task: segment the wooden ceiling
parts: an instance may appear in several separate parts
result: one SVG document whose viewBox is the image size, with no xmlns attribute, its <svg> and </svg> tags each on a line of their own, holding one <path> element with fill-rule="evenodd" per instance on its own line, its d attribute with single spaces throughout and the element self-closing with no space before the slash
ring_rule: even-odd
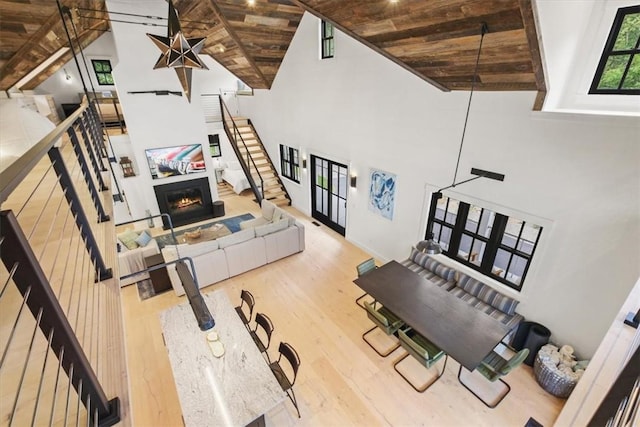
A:
<svg viewBox="0 0 640 427">
<path fill-rule="evenodd" d="M 496 91 L 507 90 L 538 91 L 543 99 L 546 88 L 531 0 L 371 0 L 255 0 L 252 6 L 247 0 L 173 0 L 187 37 L 207 37 L 203 53 L 208 54 L 251 87 L 258 89 L 270 88 L 304 12 L 308 12 L 333 23 L 336 28 L 368 46 L 426 81 L 443 90 L 468 90 L 472 84 L 482 22 L 487 24 L 489 31 L 484 39 L 475 89 Z M 66 44 L 66 37 L 56 4 L 51 0 L 1 0 L 0 8 L 0 88 L 6 90 L 40 63 Z M 101 0 L 62 0 L 70 9 L 81 45 L 86 46 L 102 34 L 109 24 L 97 18 L 105 18 L 105 3 Z M 72 57 L 70 51 L 22 89 L 34 88 Z M 183 23 L 195 20 L 205 24 L 191 27 Z M 78 14 L 76 6 L 84 10 Z"/>
</svg>

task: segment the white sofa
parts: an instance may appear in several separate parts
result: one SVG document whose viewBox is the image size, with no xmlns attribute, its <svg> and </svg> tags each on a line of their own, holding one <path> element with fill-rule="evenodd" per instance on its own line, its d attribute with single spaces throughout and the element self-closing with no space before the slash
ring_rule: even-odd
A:
<svg viewBox="0 0 640 427">
<path fill-rule="evenodd" d="M 189 257 L 193 260 L 197 282 L 200 288 L 207 286 L 275 261 L 285 257 L 304 250 L 305 246 L 304 226 L 287 213 L 270 202 L 263 200 L 262 207 L 263 217 L 252 220 L 241 223 L 241 231 L 210 241 L 194 244 L 167 245 L 161 250 L 166 263 L 180 258 Z M 168 265 L 167 270 L 176 295 L 180 296 L 185 293 L 176 271 L 175 265 Z M 272 220 L 256 221 L 264 217 L 265 212 Z M 273 221 L 275 209 L 282 211 L 274 217 L 278 220 Z M 246 225 L 252 222 L 256 226 Z"/>
<path fill-rule="evenodd" d="M 152 238 L 146 246 L 133 249 L 127 249 L 126 246 L 120 243 L 120 251 L 118 254 L 119 271 L 120 277 L 139 271 L 146 269 L 144 258 L 161 253 L 156 240 Z M 149 273 L 144 272 L 119 281 L 121 287 L 136 283 L 142 280 L 149 279 Z"/>
</svg>

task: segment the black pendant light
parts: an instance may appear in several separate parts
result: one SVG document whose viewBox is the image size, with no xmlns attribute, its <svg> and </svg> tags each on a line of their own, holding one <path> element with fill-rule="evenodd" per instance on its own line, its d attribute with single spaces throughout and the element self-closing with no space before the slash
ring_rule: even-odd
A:
<svg viewBox="0 0 640 427">
<path fill-rule="evenodd" d="M 485 34 L 489 31 L 486 23 L 481 23 L 481 35 L 469 97 L 468 102 L 460 145 L 455 169 L 452 184 L 442 188 L 433 193 L 428 218 L 434 218 L 437 205 L 437 201 L 442 197 L 441 191 L 481 178 L 486 178 L 503 181 L 505 175 L 476 168 L 472 168 L 470 173 L 476 176 L 456 183 L 457 176 L 466 130 L 473 94 L 478 75 L 478 70 L 480 55 Z M 439 244 L 434 240 L 433 227 L 433 222 L 431 219 L 428 224 L 428 229 L 426 235 L 427 239 L 419 242 L 416 246 L 417 249 L 430 255 L 442 254 L 442 250 Z"/>
</svg>

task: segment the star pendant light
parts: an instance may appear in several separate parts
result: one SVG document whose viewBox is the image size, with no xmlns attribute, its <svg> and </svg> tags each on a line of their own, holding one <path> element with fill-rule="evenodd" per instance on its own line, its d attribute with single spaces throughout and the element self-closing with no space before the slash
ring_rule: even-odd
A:
<svg viewBox="0 0 640 427">
<path fill-rule="evenodd" d="M 154 69 L 163 68 L 174 68 L 189 102 L 191 98 L 191 92 L 192 70 L 196 68 L 208 70 L 208 68 L 200 59 L 198 55 L 204 44 L 205 38 L 195 38 L 187 39 L 181 30 L 180 23 L 178 19 L 178 15 L 171 0 L 169 0 L 168 27 L 168 35 L 165 37 L 147 33 L 151 39 L 162 52 L 160 57 L 154 67 Z"/>
</svg>

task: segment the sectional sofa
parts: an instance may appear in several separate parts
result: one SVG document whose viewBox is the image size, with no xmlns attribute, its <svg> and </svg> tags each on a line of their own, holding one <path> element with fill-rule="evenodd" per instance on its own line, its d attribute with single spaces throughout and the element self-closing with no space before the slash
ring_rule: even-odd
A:
<svg viewBox="0 0 640 427">
<path fill-rule="evenodd" d="M 263 200 L 261 206 L 262 217 L 240 223 L 241 230 L 233 234 L 209 241 L 193 244 L 167 245 L 161 250 L 166 263 L 180 258 L 189 257 L 193 260 L 197 282 L 200 288 L 207 286 L 275 261 L 301 251 L 305 250 L 305 227 L 285 211 L 267 200 Z M 166 266 L 175 293 L 179 296 L 185 293 L 174 264 Z"/>
<path fill-rule="evenodd" d="M 518 301 L 501 293 L 490 286 L 480 281 L 441 263 L 432 257 L 412 247 L 410 257 L 400 263 L 459 298 L 506 325 L 510 331 L 504 341 L 508 342 L 515 332 L 520 322 L 524 320 L 523 316 L 515 312 Z"/>
</svg>

